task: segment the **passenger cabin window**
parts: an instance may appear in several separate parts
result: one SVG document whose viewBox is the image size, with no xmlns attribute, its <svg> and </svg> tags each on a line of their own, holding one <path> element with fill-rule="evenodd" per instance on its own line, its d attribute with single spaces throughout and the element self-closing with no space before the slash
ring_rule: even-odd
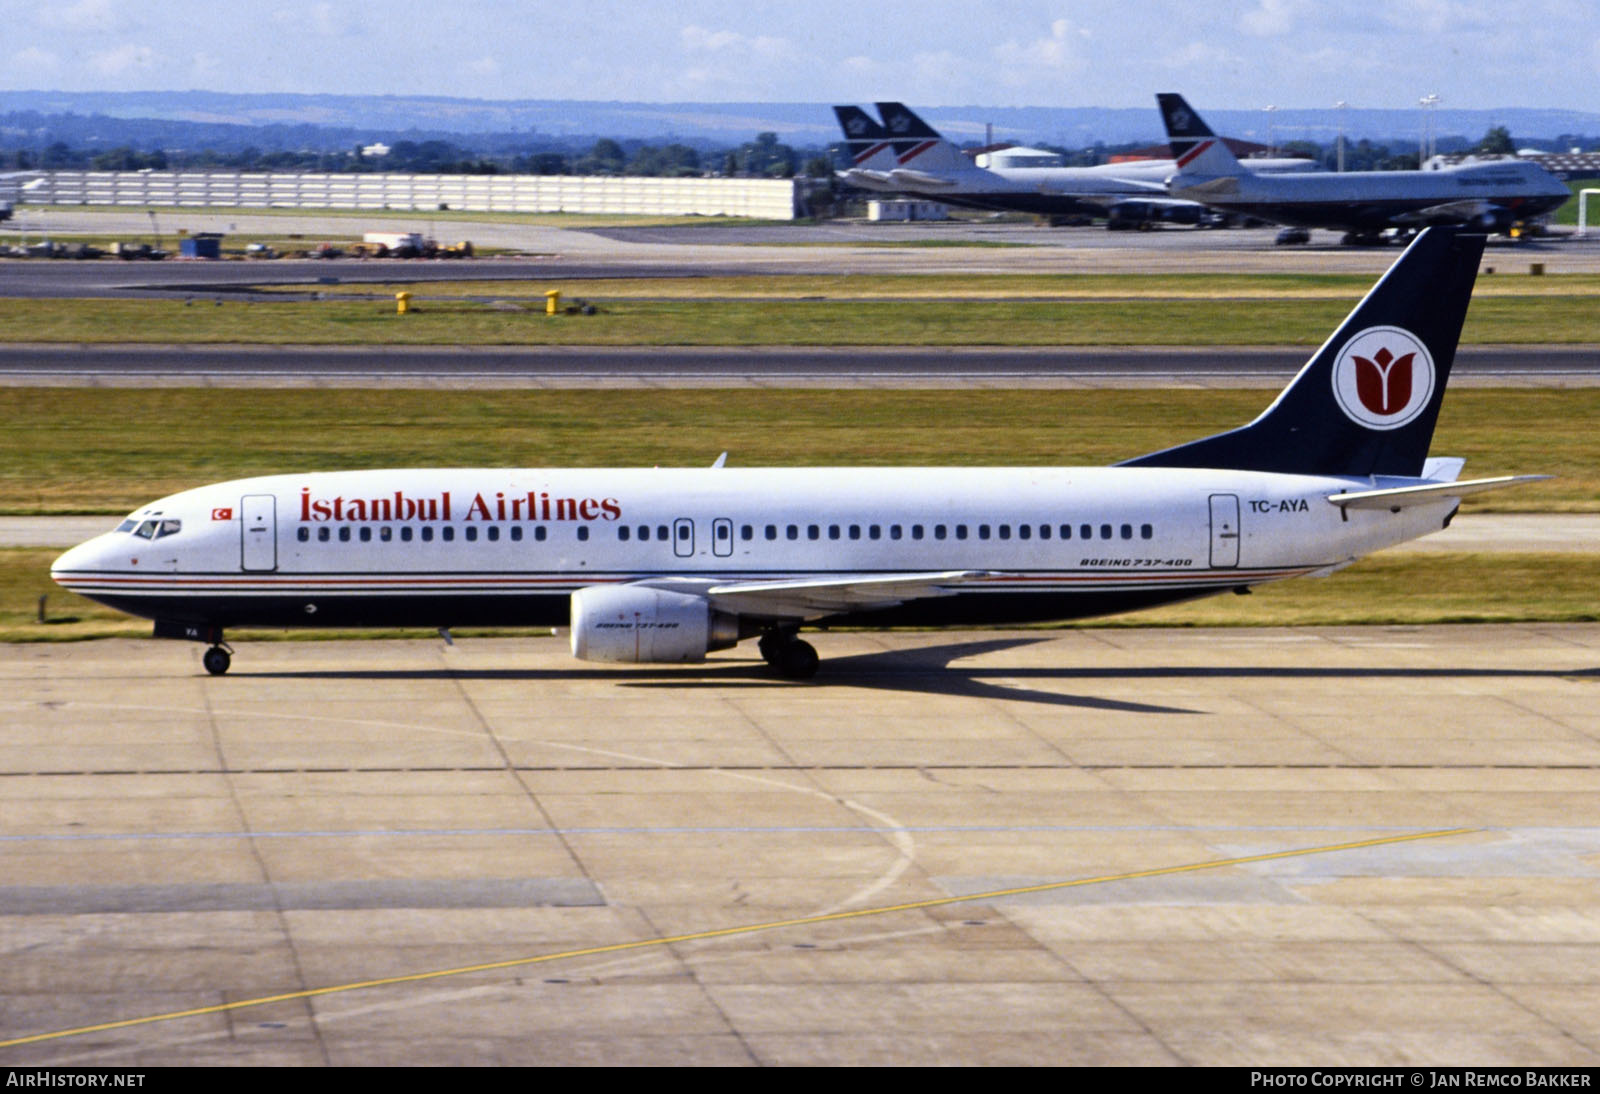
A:
<svg viewBox="0 0 1600 1094">
<path fill-rule="evenodd" d="M 587 541 L 589 537 L 589 528 L 585 525 L 579 525 L 576 530 L 576 538 L 580 541 Z"/>
<path fill-rule="evenodd" d="M 478 529 L 474 526 L 468 525 L 464 530 L 464 537 L 467 542 L 476 542 L 478 538 Z"/>
</svg>

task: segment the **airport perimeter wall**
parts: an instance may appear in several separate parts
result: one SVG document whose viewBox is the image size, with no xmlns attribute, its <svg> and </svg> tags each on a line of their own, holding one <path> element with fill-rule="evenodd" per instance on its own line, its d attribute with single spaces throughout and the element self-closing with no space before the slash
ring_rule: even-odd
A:
<svg viewBox="0 0 1600 1094">
<path fill-rule="evenodd" d="M 666 215 L 727 215 L 783 220 L 796 218 L 799 195 L 795 180 L 566 176 L 185 172 L 104 172 L 46 171 L 41 182 L 20 195 L 29 204 L 386 209 L 596 213 Z"/>
</svg>

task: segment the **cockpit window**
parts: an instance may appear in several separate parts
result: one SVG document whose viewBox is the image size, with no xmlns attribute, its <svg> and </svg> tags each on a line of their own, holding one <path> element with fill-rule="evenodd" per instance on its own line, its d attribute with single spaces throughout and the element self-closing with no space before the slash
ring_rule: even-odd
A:
<svg viewBox="0 0 1600 1094">
<path fill-rule="evenodd" d="M 175 519 L 167 519 L 160 522 L 160 527 L 156 534 L 156 538 L 161 538 L 175 534 L 181 531 L 182 525 L 181 520 Z"/>
<path fill-rule="evenodd" d="M 123 521 L 115 530 L 118 533 L 130 531 L 137 527 L 138 521 L 132 518 Z"/>
<path fill-rule="evenodd" d="M 154 520 L 146 520 L 139 524 L 133 534 L 141 538 L 150 539 L 155 538 L 161 522 Z"/>
</svg>

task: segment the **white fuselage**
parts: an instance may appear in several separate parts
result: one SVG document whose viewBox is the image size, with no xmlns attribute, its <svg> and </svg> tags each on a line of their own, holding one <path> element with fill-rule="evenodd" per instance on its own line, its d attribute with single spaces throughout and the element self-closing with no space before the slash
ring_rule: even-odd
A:
<svg viewBox="0 0 1600 1094">
<path fill-rule="evenodd" d="M 1324 569 L 1440 528 L 1454 500 L 1401 510 L 1344 512 L 1328 495 L 1374 485 L 1366 479 L 1166 468 L 718 469 L 402 470 L 296 474 L 232 481 L 175 494 L 134 513 L 121 527 L 67 552 L 54 564 L 53 578 L 70 590 L 159 621 L 207 626 L 564 624 L 571 594 L 584 588 L 666 579 L 712 583 L 866 579 L 944 571 L 980 572 L 936 596 L 853 611 L 815 611 L 805 618 L 849 618 L 864 622 L 1010 622 L 1070 618 L 1157 604 Z"/>
</svg>

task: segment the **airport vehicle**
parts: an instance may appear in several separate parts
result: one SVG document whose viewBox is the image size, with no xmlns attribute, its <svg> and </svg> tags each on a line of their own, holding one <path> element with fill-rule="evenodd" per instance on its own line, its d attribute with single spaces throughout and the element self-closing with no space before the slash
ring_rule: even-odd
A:
<svg viewBox="0 0 1600 1094">
<path fill-rule="evenodd" d="M 1167 186 L 1173 196 L 1201 202 L 1222 213 L 1250 215 L 1285 225 L 1346 231 L 1346 242 L 1368 242 L 1390 228 L 1408 233 L 1429 225 L 1463 225 L 1477 231 L 1507 234 L 1555 210 L 1571 196 L 1567 186 L 1537 164 L 1517 159 L 1465 164 L 1426 171 L 1312 172 L 1268 175 L 1241 164 L 1181 95 L 1165 93 L 1156 96 L 1178 168 Z"/>
<path fill-rule="evenodd" d="M 51 575 L 64 588 L 155 622 L 154 635 L 209 642 L 203 664 L 214 674 L 229 668 L 226 627 L 567 625 L 577 658 L 614 662 L 692 662 L 753 636 L 764 659 L 786 677 L 808 677 L 817 670 L 817 652 L 797 635 L 803 624 L 983 624 L 1068 619 L 1159 605 L 1297 576 L 1329 574 L 1372 551 L 1443 529 L 1466 495 L 1527 480 L 1527 476 L 1456 481 L 1463 461 L 1427 456 L 1484 243 L 1480 234 L 1436 227 L 1417 239 L 1263 414 L 1241 428 L 1101 468 L 729 468 L 601 470 L 426 469 L 284 474 L 202 486 L 142 506 L 116 528 L 59 556 Z"/>
<path fill-rule="evenodd" d="M 1022 148 L 982 154 L 975 162 L 901 102 L 876 103 L 883 120 L 880 124 L 856 106 L 834 106 L 853 165 L 839 174 L 842 181 L 861 188 L 978 209 L 1019 212 L 1059 218 L 1105 217 L 1108 229 L 1147 227 L 1160 222 L 1199 224 L 1209 215 L 1203 204 L 1170 196 L 1166 183 L 1176 168 L 1169 158 L 1085 167 L 1066 167 L 1052 154 Z M 1258 169 L 1270 171 L 1302 170 L 1313 166 L 1301 158 L 1261 161 Z"/>
</svg>

